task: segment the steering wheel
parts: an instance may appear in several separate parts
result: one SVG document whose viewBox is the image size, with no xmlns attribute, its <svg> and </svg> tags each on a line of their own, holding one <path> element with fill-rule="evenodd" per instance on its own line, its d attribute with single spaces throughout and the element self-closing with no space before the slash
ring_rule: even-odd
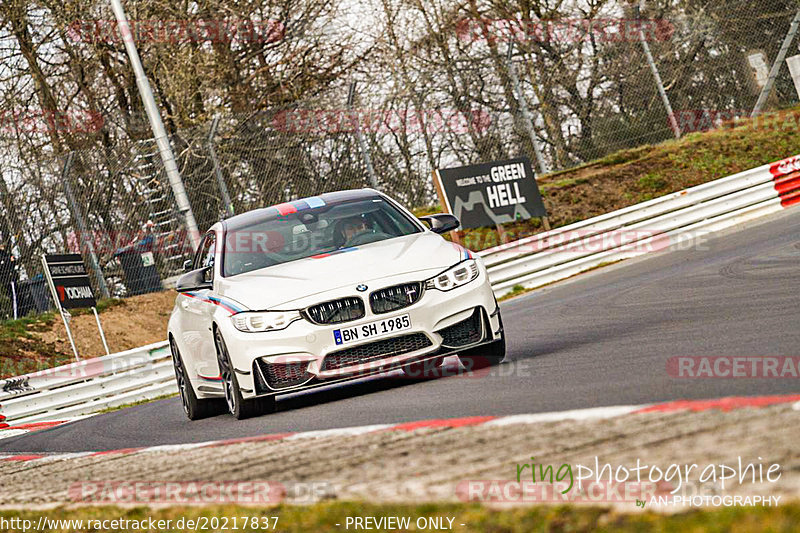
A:
<svg viewBox="0 0 800 533">
<path fill-rule="evenodd" d="M 343 244 L 345 248 L 355 246 L 366 244 L 390 238 L 391 235 L 381 232 L 374 232 L 368 229 L 355 234 Z"/>
<path fill-rule="evenodd" d="M 264 254 L 255 254 L 253 255 L 247 254 L 243 256 L 241 255 L 232 260 L 230 265 L 228 268 L 230 275 L 234 275 L 274 265 L 284 261 L 276 259 L 273 254 L 262 253 Z"/>
<path fill-rule="evenodd" d="M 351 237 L 344 243 L 344 247 L 348 248 L 352 246 L 357 246 L 363 244 L 368 244 L 372 242 L 381 241 L 392 236 L 381 231 L 373 231 L 368 229 L 363 231 L 360 231 Z"/>
</svg>

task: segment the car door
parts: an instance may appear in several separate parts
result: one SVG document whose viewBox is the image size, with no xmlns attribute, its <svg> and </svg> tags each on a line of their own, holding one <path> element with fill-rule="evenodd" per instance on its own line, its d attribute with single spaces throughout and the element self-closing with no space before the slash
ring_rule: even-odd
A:
<svg viewBox="0 0 800 533">
<path fill-rule="evenodd" d="M 219 375 L 219 369 L 217 361 L 212 325 L 215 313 L 218 308 L 214 302 L 216 294 L 213 288 L 203 290 L 203 297 L 199 304 L 197 316 L 198 324 L 198 335 L 199 345 L 197 373 L 200 377 L 214 381 Z M 217 235 L 212 231 L 206 235 L 204 243 L 205 247 L 198 268 L 207 268 L 207 280 L 214 286 L 215 266 L 215 261 L 219 254 L 217 247 Z"/>
<path fill-rule="evenodd" d="M 184 345 L 190 353 L 190 357 L 186 367 L 194 374 L 198 374 L 200 369 L 207 366 L 206 345 L 209 324 L 207 318 L 206 308 L 213 306 L 208 299 L 209 289 L 198 289 L 179 295 L 179 305 L 181 309 Z M 213 260 L 215 245 L 215 234 L 211 232 L 203 236 L 192 266 L 193 270 L 205 267 Z"/>
</svg>

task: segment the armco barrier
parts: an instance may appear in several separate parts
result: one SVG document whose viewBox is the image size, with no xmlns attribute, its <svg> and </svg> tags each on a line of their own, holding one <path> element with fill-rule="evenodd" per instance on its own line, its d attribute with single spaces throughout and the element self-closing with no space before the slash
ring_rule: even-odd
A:
<svg viewBox="0 0 800 533">
<path fill-rule="evenodd" d="M 619 260 L 666 248 L 685 239 L 690 239 L 698 232 L 716 231 L 775 212 L 800 202 L 800 155 L 567 226 L 480 252 L 488 267 L 493 288 L 498 297 L 508 293 L 516 285 L 535 287 L 566 278 L 606 262 Z M 106 408 L 177 391 L 167 341 L 140 348 L 0 381 L 0 427 L 71 418 Z"/>
<path fill-rule="evenodd" d="M 547 232 L 479 252 L 486 263 L 495 294 L 501 296 L 508 293 L 517 285 L 532 288 L 563 279 L 605 263 L 628 258 L 666 248 L 705 232 L 718 231 L 745 221 L 773 213 L 800 202 L 800 155 L 707 183 Z"/>
<path fill-rule="evenodd" d="M 164 341 L 135 349 L 70 364 L 0 381 L 0 417 L 4 417 L 0 425 L 2 427 L 69 418 L 98 411 L 106 408 L 177 392 L 168 343 Z"/>
</svg>

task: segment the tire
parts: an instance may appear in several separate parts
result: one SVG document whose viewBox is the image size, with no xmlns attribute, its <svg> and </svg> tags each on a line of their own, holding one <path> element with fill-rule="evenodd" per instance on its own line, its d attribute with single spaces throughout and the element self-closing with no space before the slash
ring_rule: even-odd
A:
<svg viewBox="0 0 800 533">
<path fill-rule="evenodd" d="M 220 374 L 222 378 L 226 404 L 229 412 L 236 418 L 241 420 L 276 411 L 276 400 L 274 396 L 248 399 L 243 399 L 225 342 L 219 329 L 214 327 L 214 337 Z"/>
<path fill-rule="evenodd" d="M 209 399 L 199 399 L 196 395 L 186 372 L 184 364 L 177 345 L 171 336 L 169 341 L 178 388 L 184 413 L 191 420 L 197 420 L 221 414 L 225 412 L 225 403 L 220 399 L 213 398 Z"/>
<path fill-rule="evenodd" d="M 467 371 L 471 371 L 499 365 L 505 359 L 506 349 L 505 334 L 501 315 L 500 315 L 498 306 L 498 316 L 501 335 L 500 339 L 494 341 L 488 344 L 465 350 L 457 355 L 460 361 Z"/>
</svg>

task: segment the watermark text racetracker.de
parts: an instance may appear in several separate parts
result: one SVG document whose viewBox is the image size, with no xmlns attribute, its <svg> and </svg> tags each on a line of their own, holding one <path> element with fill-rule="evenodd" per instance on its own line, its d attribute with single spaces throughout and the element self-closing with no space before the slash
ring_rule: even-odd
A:
<svg viewBox="0 0 800 533">
<path fill-rule="evenodd" d="M 0 531 L 41 531 L 45 532 L 56 531 L 210 531 L 245 530 L 255 531 L 264 530 L 277 530 L 279 516 L 256 516 L 249 515 L 215 516 L 201 516 L 194 518 L 183 517 L 172 519 L 157 519 L 152 517 L 132 518 L 127 517 L 74 519 L 51 518 L 43 514 L 36 520 L 19 517 L 10 517 L 0 516 Z"/>
<path fill-rule="evenodd" d="M 68 27 L 67 34 L 74 42 L 101 43 L 105 44 L 122 43 L 129 35 L 136 42 L 166 43 L 171 44 L 211 42 L 216 43 L 246 42 L 273 43 L 282 40 L 285 36 L 285 25 L 280 20 L 266 19 L 262 20 L 240 19 L 174 19 L 128 20 L 129 33 L 122 30 L 115 19 L 86 19 L 73 21 Z"/>
<path fill-rule="evenodd" d="M 657 495 L 668 494 L 669 485 L 647 482 L 616 482 L 594 481 L 584 483 L 581 488 L 571 488 L 567 482 L 537 483 L 527 481 L 484 480 L 463 480 L 456 486 L 456 495 L 460 500 L 466 502 L 499 503 L 633 503 L 650 500 Z"/>
<path fill-rule="evenodd" d="M 800 126 L 800 115 L 790 111 L 783 111 L 760 115 L 751 118 L 751 111 L 747 110 L 727 109 L 689 109 L 675 110 L 664 124 L 667 128 L 672 122 L 672 118 L 676 121 L 682 133 L 704 132 L 716 129 L 727 129 L 742 128 L 746 130 L 759 131 L 795 132 Z"/>
<path fill-rule="evenodd" d="M 666 369 L 669 376 L 675 378 L 720 378 L 724 379 L 749 378 L 796 379 L 800 378 L 800 357 L 796 356 L 675 356 L 669 358 L 666 363 Z"/>
<path fill-rule="evenodd" d="M 484 41 L 489 42 L 549 43 L 578 43 L 588 41 L 599 43 L 639 42 L 643 38 L 648 41 L 661 42 L 670 40 L 675 30 L 672 23 L 665 19 L 631 19 L 610 17 L 612 18 L 567 18 L 555 20 L 509 19 L 493 19 L 485 18 L 463 19 L 457 22 L 456 32 L 460 40 L 468 42 Z"/>
<path fill-rule="evenodd" d="M 624 228 L 604 232 L 588 229 L 580 229 L 568 231 L 557 231 L 551 235 L 523 238 L 518 242 L 514 241 L 498 246 L 522 253 L 534 253 L 547 251 L 579 254 L 592 253 L 613 249 L 635 253 L 654 253 L 667 250 L 686 250 L 705 251 L 709 250 L 708 241 L 713 232 L 704 230 L 682 231 L 673 232 L 660 228 Z M 493 243 L 495 235 L 483 232 L 465 237 L 465 243 L 469 248 L 482 249 Z M 513 233 L 509 238 L 514 239 Z"/>
<path fill-rule="evenodd" d="M 595 253 L 607 250 L 615 250 L 634 253 L 655 253 L 667 250 L 690 250 L 703 251 L 709 249 L 708 242 L 712 232 L 703 230 L 669 232 L 659 228 L 616 229 L 599 233 L 592 230 L 580 230 L 564 231 L 540 238 L 528 238 L 502 245 L 521 253 L 534 253 L 547 251 L 575 254 Z M 71 252 L 86 252 L 89 242 L 96 253 L 112 253 L 128 245 L 133 245 L 135 251 L 156 253 L 174 251 L 176 243 L 186 255 L 192 252 L 187 232 L 176 232 L 164 239 L 146 235 L 139 231 L 118 232 L 90 231 L 70 233 L 66 240 Z M 300 232 L 287 241 L 282 231 L 231 231 L 226 234 L 224 250 L 226 254 L 256 254 L 282 252 L 295 255 L 311 250 L 321 250 L 331 246 L 331 237 L 323 232 Z M 497 245 L 497 233 L 476 232 L 467 236 L 465 243 L 469 248 L 478 250 Z M 296 224 L 296 221 L 286 218 L 287 224 Z"/>
<path fill-rule="evenodd" d="M 179 481 L 104 480 L 74 482 L 67 491 L 71 501 L 77 503 L 106 504 L 110 505 L 127 504 L 210 505 L 214 504 L 257 505 L 269 505 L 288 500 L 294 503 L 311 503 L 336 496 L 334 486 L 328 482 L 302 482 L 284 483 L 273 481 L 217 481 L 213 480 Z"/>
<path fill-rule="evenodd" d="M 0 110 L 0 135 L 9 135 L 39 133 L 56 133 L 85 134 L 96 133 L 102 129 L 105 122 L 101 113 L 89 110 L 73 110 L 67 111 L 47 109 L 43 110 Z"/>
<path fill-rule="evenodd" d="M 137 368 L 152 362 L 154 358 L 154 350 L 141 350 L 140 352 L 128 354 L 124 357 L 114 358 L 98 357 L 65 364 L 62 358 L 55 356 L 43 358 L 34 363 L 27 361 L 16 361 L 9 358 L 0 358 L 0 374 L 17 377 L 0 380 L 4 392 L 21 392 L 47 384 L 86 380 L 114 373 L 122 372 Z"/>
<path fill-rule="evenodd" d="M 478 109 L 465 111 L 456 109 L 443 108 L 394 110 L 334 108 L 328 109 L 301 109 L 279 111 L 272 117 L 272 127 L 277 131 L 295 134 L 306 133 L 351 133 L 359 130 L 371 133 L 388 133 L 395 132 L 416 133 L 425 132 L 429 134 L 449 133 L 462 134 L 472 132 L 481 133 L 486 132 L 492 123 L 491 113 Z"/>
<path fill-rule="evenodd" d="M 348 366 L 348 373 L 356 376 L 361 375 L 365 376 L 375 374 L 379 377 L 389 379 L 427 379 L 450 378 L 469 379 L 520 377 L 533 377 L 532 363 L 525 360 L 507 361 L 501 365 L 492 366 L 489 359 L 476 354 L 465 361 L 460 361 L 455 356 L 430 358 L 422 361 L 409 361 L 406 356 L 394 356 L 367 363 L 360 363 Z M 311 362 L 302 356 L 288 355 L 270 357 L 270 364 L 277 365 L 294 366 L 299 373 L 305 373 Z"/>
</svg>

